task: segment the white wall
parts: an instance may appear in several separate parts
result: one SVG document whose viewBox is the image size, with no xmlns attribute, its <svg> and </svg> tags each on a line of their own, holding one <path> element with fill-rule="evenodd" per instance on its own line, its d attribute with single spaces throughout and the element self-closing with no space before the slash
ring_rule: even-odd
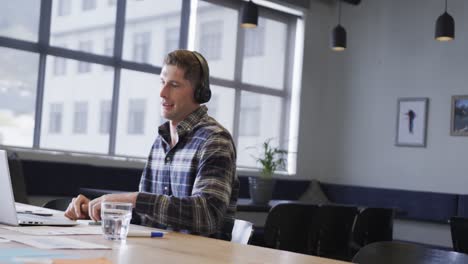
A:
<svg viewBox="0 0 468 264">
<path fill-rule="evenodd" d="M 382 0 L 365 0 L 358 6 L 343 4 L 342 23 L 348 33 L 348 49 L 342 53 L 334 53 L 328 48 L 329 35 L 337 20 L 336 7 L 323 1 L 312 1 L 310 11 L 307 15 L 305 45 L 298 158 L 298 176 L 306 175 L 327 182 L 366 186 L 454 193 L 468 193 L 468 163 L 464 157 L 468 144 L 468 138 L 450 136 L 449 130 L 451 95 L 468 94 L 467 80 L 468 60 L 468 3 L 464 1 L 449 1 L 449 10 L 456 22 L 456 40 L 448 43 L 434 41 L 435 20 L 443 12 L 444 2 L 437 0 L 392 1 Z M 398 97 L 429 97 L 427 148 L 398 147 L 394 146 L 396 126 L 397 101 Z"/>
<path fill-rule="evenodd" d="M 466 157 L 468 138 L 449 136 L 451 95 L 468 94 L 468 1 L 449 1 L 448 11 L 454 17 L 456 24 L 456 40 L 448 43 L 434 41 L 435 20 L 443 11 L 445 1 L 433 0 L 365 0 L 358 6 L 343 4 L 342 23 L 348 34 L 348 49 L 341 54 L 329 50 L 329 35 L 337 20 L 335 1 L 313 1 L 306 20 L 303 76 L 297 170 L 299 177 L 310 177 L 326 182 L 365 186 L 464 194 L 468 193 L 468 164 Z M 427 148 L 395 147 L 397 101 L 398 97 L 429 97 Z M 395 224 L 395 238 L 451 247 L 448 225 L 434 225 L 411 222 L 397 222 Z"/>
</svg>

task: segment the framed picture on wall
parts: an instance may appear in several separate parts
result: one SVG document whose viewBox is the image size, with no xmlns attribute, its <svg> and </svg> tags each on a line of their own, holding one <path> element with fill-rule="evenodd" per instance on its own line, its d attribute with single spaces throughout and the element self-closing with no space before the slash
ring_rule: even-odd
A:
<svg viewBox="0 0 468 264">
<path fill-rule="evenodd" d="M 468 136 L 468 95 L 461 95 L 457 96 L 452 96 L 451 111 L 451 121 L 450 125 L 451 125 L 450 131 L 452 136 Z"/>
<path fill-rule="evenodd" d="M 428 98 L 399 98 L 397 108 L 397 123 L 396 140 L 395 145 L 399 146 L 426 147 L 427 113 L 428 115 Z"/>
</svg>

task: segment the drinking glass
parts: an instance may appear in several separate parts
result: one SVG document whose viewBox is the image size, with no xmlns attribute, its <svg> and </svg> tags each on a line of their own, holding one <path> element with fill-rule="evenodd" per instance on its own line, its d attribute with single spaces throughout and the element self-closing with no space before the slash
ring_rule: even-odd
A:
<svg viewBox="0 0 468 264">
<path fill-rule="evenodd" d="M 105 239 L 110 240 L 121 240 L 125 241 L 127 236 L 130 222 L 132 215 L 132 203 L 114 202 L 108 202 L 104 201 L 101 205 L 101 223 L 102 229 Z"/>
</svg>

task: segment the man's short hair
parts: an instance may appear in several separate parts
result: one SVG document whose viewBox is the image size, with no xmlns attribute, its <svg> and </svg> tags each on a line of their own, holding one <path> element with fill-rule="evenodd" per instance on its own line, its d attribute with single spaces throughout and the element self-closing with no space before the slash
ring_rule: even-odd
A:
<svg viewBox="0 0 468 264">
<path fill-rule="evenodd" d="M 184 78 L 189 81 L 192 85 L 195 90 L 201 83 L 201 71 L 200 64 L 198 60 L 192 52 L 188 50 L 176 50 L 167 54 L 164 60 L 164 65 L 171 65 L 176 66 L 184 70 Z"/>
</svg>

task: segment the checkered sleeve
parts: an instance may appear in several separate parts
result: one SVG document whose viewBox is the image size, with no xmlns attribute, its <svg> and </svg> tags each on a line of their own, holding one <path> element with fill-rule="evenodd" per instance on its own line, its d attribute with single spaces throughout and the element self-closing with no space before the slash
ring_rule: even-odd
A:
<svg viewBox="0 0 468 264">
<path fill-rule="evenodd" d="M 138 196 L 136 206 L 136 212 L 153 219 L 149 221 L 165 225 L 177 230 L 188 230 L 194 234 L 210 235 L 219 232 L 223 223 L 225 213 L 230 202 L 230 198 L 232 190 L 232 183 L 235 175 L 236 163 L 236 157 L 235 148 L 230 135 L 224 132 L 220 132 L 211 135 L 202 146 L 198 154 L 199 160 L 194 184 L 191 195 L 186 197 L 178 197 L 154 194 L 142 192 Z"/>
</svg>

